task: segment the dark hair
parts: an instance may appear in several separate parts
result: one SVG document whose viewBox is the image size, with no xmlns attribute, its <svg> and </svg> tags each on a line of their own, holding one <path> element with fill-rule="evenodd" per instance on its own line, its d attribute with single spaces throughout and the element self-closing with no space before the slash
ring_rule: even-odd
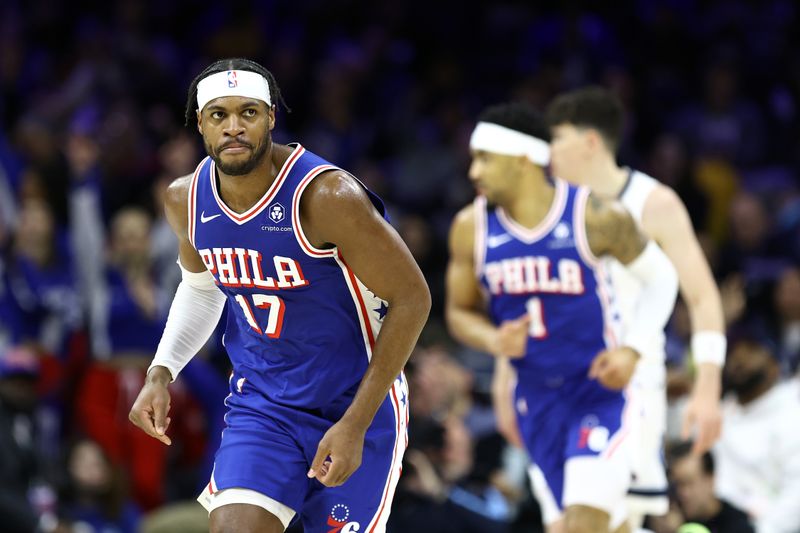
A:
<svg viewBox="0 0 800 533">
<path fill-rule="evenodd" d="M 546 142 L 550 142 L 550 135 L 549 130 L 541 114 L 532 105 L 522 102 L 512 102 L 492 106 L 484 110 L 478 117 L 478 121 L 492 123 L 530 135 Z"/>
<path fill-rule="evenodd" d="M 95 501 L 100 508 L 100 512 L 106 519 L 116 521 L 121 519 L 125 510 L 125 504 L 129 496 L 129 483 L 125 472 L 120 466 L 113 463 L 106 452 L 98 442 L 86 436 L 79 434 L 71 439 L 65 449 L 61 451 L 62 457 L 57 488 L 59 502 L 71 506 L 78 504 L 80 495 L 77 480 L 73 477 L 70 467 L 71 460 L 78 447 L 83 444 L 89 444 L 95 446 L 99 452 L 106 467 L 109 471 L 110 478 L 108 486 L 101 492 L 94 495 Z"/>
<path fill-rule="evenodd" d="M 430 417 L 422 417 L 418 416 L 413 418 L 409 430 L 410 438 L 409 447 L 429 453 L 440 453 L 445 444 L 445 429 L 442 424 Z"/>
<path fill-rule="evenodd" d="M 728 330 L 728 353 L 731 353 L 739 344 L 746 344 L 750 346 L 760 348 L 767 352 L 770 356 L 780 364 L 781 354 L 776 341 L 773 336 L 768 327 L 763 320 L 755 318 L 743 318 L 731 325 Z"/>
<path fill-rule="evenodd" d="M 265 77 L 269 85 L 270 94 L 270 98 L 274 106 L 280 104 L 285 110 L 290 111 L 283 98 L 279 87 L 272 73 L 260 64 L 250 60 L 242 58 L 228 58 L 226 59 L 218 60 L 207 67 L 193 80 L 189 88 L 185 112 L 185 125 L 188 126 L 194 122 L 196 118 L 197 100 L 197 85 L 203 79 L 215 73 L 231 70 L 243 70 L 257 73 Z"/>
<path fill-rule="evenodd" d="M 618 98 L 609 91 L 599 86 L 591 86 L 562 94 L 554 99 L 546 110 L 547 123 L 551 127 L 564 124 L 570 124 L 577 127 L 596 129 L 601 135 L 612 152 L 617 150 L 623 129 L 624 113 L 622 105 Z"/>
<path fill-rule="evenodd" d="M 673 465 L 676 461 L 684 458 L 692 454 L 692 450 L 694 443 L 691 441 L 685 441 L 676 444 L 670 447 L 668 453 L 670 465 Z M 703 471 L 706 475 L 711 476 L 714 474 L 715 468 L 714 458 L 710 452 L 706 451 L 701 457 L 701 463 Z"/>
</svg>

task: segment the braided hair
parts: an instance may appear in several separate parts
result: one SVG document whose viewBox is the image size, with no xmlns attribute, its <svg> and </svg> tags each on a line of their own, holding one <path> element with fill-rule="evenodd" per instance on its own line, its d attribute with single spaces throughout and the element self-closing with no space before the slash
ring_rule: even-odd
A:
<svg viewBox="0 0 800 533">
<path fill-rule="evenodd" d="M 241 58 L 229 58 L 218 60 L 207 67 L 193 80 L 189 88 L 185 111 L 185 125 L 188 126 L 196 121 L 197 97 L 197 87 L 199 82 L 210 75 L 220 72 L 231 70 L 241 70 L 253 72 L 261 75 L 267 80 L 269 87 L 271 101 L 282 106 L 285 110 L 290 111 L 283 98 L 280 90 L 274 77 L 271 72 L 261 65 L 252 60 Z"/>
</svg>

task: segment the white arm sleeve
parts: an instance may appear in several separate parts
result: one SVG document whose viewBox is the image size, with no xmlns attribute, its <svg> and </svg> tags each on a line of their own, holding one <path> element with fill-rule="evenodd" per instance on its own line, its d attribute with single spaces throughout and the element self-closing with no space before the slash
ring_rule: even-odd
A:
<svg viewBox="0 0 800 533">
<path fill-rule="evenodd" d="M 666 254 L 651 240 L 640 255 L 632 262 L 624 266 L 627 270 L 642 282 L 642 288 L 633 313 L 633 318 L 623 338 L 622 345 L 634 348 L 644 359 L 654 352 L 649 349 L 653 341 L 663 330 L 673 310 L 678 291 L 678 277 L 676 271 Z"/>
<path fill-rule="evenodd" d="M 164 366 L 170 371 L 173 382 L 182 369 L 203 346 L 217 325 L 227 298 L 216 285 L 210 272 L 194 273 L 187 271 L 181 266 L 183 277 L 178 287 L 170 309 L 164 332 L 148 372 L 155 366 Z"/>
</svg>

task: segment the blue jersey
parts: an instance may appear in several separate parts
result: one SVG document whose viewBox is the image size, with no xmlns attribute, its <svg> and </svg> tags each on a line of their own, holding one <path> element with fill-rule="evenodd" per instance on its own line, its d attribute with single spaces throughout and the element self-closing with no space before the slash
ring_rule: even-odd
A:
<svg viewBox="0 0 800 533">
<path fill-rule="evenodd" d="M 554 200 L 548 213 L 541 223 L 533 229 L 525 228 L 517 223 L 500 207 L 488 206 L 484 197 L 475 200 L 476 225 L 475 249 L 476 272 L 488 298 L 490 318 L 497 324 L 529 314 L 531 320 L 525 358 L 512 360 L 519 374 L 519 385 L 558 385 L 569 379 L 585 377 L 592 360 L 600 351 L 615 346 L 618 338 L 618 320 L 612 309 L 610 279 L 589 248 L 586 236 L 584 215 L 589 189 L 575 187 L 556 179 Z"/>
<path fill-rule="evenodd" d="M 362 378 L 370 360 L 372 348 L 388 306 L 360 283 L 337 248 L 318 249 L 306 239 L 301 226 L 299 205 L 302 193 L 315 177 L 336 167 L 298 145 L 293 145 L 293 150 L 264 196 L 250 209 L 240 215 L 227 207 L 219 196 L 215 166 L 211 158 L 204 159 L 195 172 L 190 186 L 189 203 L 189 235 L 192 243 L 228 300 L 228 319 L 224 343 L 233 365 L 236 387 L 240 392 L 245 383 L 276 403 L 306 409 L 318 408 L 345 394 L 352 394 Z M 383 203 L 374 195 L 367 191 L 377 209 L 384 215 Z"/>
<path fill-rule="evenodd" d="M 69 261 L 55 261 L 49 266 L 41 266 L 21 255 L 11 258 L 7 264 L 0 259 L 0 350 L 7 343 L 16 344 L 35 342 L 42 344 L 46 350 L 62 355 L 67 348 L 66 343 L 71 333 L 80 325 L 80 298 L 75 286 L 74 276 Z"/>
</svg>

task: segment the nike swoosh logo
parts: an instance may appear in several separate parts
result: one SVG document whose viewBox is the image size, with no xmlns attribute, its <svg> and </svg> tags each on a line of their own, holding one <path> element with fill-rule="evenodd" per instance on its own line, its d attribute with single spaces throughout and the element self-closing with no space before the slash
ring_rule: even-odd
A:
<svg viewBox="0 0 800 533">
<path fill-rule="evenodd" d="M 501 235 L 489 236 L 487 239 L 487 246 L 490 248 L 495 248 L 500 246 L 512 240 L 514 238 L 510 235 L 506 233 Z"/>
<path fill-rule="evenodd" d="M 218 217 L 222 214 L 218 214 L 206 217 L 204 214 L 204 210 L 201 214 L 201 223 L 205 223 Z"/>
</svg>

